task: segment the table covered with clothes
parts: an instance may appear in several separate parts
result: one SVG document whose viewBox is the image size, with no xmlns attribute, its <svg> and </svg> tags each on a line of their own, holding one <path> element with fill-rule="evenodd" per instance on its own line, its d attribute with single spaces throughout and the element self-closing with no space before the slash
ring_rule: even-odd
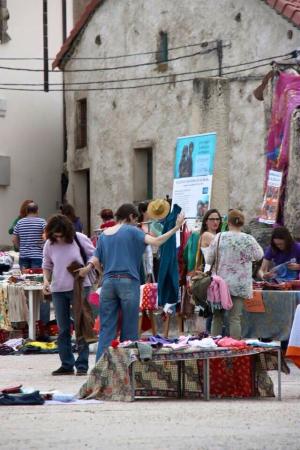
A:
<svg viewBox="0 0 300 450">
<path fill-rule="evenodd" d="M 184 348 L 177 350 L 170 348 L 164 348 L 154 349 L 150 354 L 143 344 L 136 343 L 132 348 L 108 348 L 92 370 L 88 379 L 81 388 L 78 394 L 79 398 L 120 401 L 133 401 L 137 397 L 145 396 L 150 397 L 185 398 L 204 398 L 204 371 L 203 362 L 209 358 L 212 360 L 209 367 L 210 391 L 211 396 L 218 397 L 273 397 L 274 393 L 272 381 L 266 370 L 277 370 L 278 366 L 277 354 L 270 349 L 254 348 L 225 348 L 219 349 Z M 290 372 L 283 359 L 281 367 L 286 374 Z"/>
<path fill-rule="evenodd" d="M 253 337 L 285 341 L 289 339 L 295 312 L 298 304 L 300 304 L 300 291 L 268 291 L 266 290 L 261 292 L 264 310 L 264 312 L 254 312 L 248 311 L 244 308 L 242 320 L 242 338 L 249 338 Z"/>
</svg>

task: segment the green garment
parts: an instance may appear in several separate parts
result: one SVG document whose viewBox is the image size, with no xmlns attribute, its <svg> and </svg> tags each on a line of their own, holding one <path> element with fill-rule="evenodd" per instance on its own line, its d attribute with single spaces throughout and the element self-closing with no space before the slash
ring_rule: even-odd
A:
<svg viewBox="0 0 300 450">
<path fill-rule="evenodd" d="M 8 234 L 12 235 L 14 230 L 15 226 L 20 219 L 20 216 L 18 216 L 18 217 L 14 219 L 14 220 L 11 224 L 8 230 Z"/>
<path fill-rule="evenodd" d="M 186 245 L 183 255 L 185 264 L 186 264 L 187 270 L 189 272 L 193 271 L 195 268 L 196 262 L 196 258 L 200 234 L 199 232 L 193 232 L 190 236 Z"/>
</svg>

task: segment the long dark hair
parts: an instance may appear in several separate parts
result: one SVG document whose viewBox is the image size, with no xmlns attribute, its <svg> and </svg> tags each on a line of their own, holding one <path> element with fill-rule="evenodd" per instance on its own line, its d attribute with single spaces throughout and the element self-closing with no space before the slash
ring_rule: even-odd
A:
<svg viewBox="0 0 300 450">
<path fill-rule="evenodd" d="M 130 221 L 130 215 L 133 215 L 134 218 L 138 218 L 138 211 L 136 207 L 132 204 L 131 203 L 127 203 L 122 205 L 118 208 L 118 209 L 115 215 L 117 220 L 119 222 L 124 220 L 129 223 Z"/>
<path fill-rule="evenodd" d="M 274 239 L 280 239 L 284 241 L 285 245 L 285 251 L 289 252 L 291 250 L 294 243 L 295 242 L 292 236 L 287 228 L 283 226 L 282 226 L 274 228 L 274 229 L 271 236 L 271 247 L 274 252 L 278 252 L 280 251 L 274 242 Z"/>
<path fill-rule="evenodd" d="M 55 214 L 49 218 L 47 224 L 45 228 L 45 235 L 46 239 L 49 239 L 51 243 L 55 243 L 56 241 L 54 234 L 59 232 L 63 236 L 65 243 L 72 243 L 74 239 L 75 233 L 74 227 L 72 223 L 68 217 L 64 215 L 60 214 Z"/>
<path fill-rule="evenodd" d="M 210 215 L 214 213 L 218 214 L 218 215 L 220 219 L 219 226 L 216 232 L 218 233 L 221 231 L 222 223 L 222 218 L 220 212 L 216 209 L 209 209 L 205 214 L 203 218 L 200 234 L 201 235 L 206 231 L 208 231 L 207 222 L 208 219 Z"/>
<path fill-rule="evenodd" d="M 74 207 L 71 204 L 67 203 L 65 204 L 64 204 L 60 207 L 61 213 L 61 214 L 66 216 L 67 217 L 72 221 L 70 222 L 74 222 L 76 221 L 78 217 L 76 215 Z"/>
</svg>

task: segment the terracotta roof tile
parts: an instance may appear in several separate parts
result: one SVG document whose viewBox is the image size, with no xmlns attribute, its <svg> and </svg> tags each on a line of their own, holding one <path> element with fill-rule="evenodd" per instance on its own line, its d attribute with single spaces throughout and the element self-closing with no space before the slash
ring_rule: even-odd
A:
<svg viewBox="0 0 300 450">
<path fill-rule="evenodd" d="M 274 9 L 285 18 L 287 19 L 297 27 L 300 28 L 300 0 L 264 0 L 266 3 Z"/>
<path fill-rule="evenodd" d="M 52 68 L 60 67 L 63 59 L 66 55 L 71 49 L 74 42 L 82 30 L 86 25 L 93 15 L 97 9 L 105 0 L 91 0 L 89 4 L 86 7 L 84 11 L 72 30 L 66 40 L 63 44 L 53 63 L 52 64 Z"/>
</svg>

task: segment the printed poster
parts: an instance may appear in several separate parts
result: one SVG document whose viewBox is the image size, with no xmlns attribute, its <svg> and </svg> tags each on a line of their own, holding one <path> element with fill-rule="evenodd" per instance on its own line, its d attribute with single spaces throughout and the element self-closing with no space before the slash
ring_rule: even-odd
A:
<svg viewBox="0 0 300 450">
<path fill-rule="evenodd" d="M 281 186 L 282 180 L 282 172 L 270 170 L 268 176 L 267 185 L 260 216 L 259 221 L 263 223 L 272 224 L 276 223 L 277 218 L 280 195 Z"/>
<path fill-rule="evenodd" d="M 210 207 L 211 192 L 212 186 L 212 175 L 174 179 L 173 186 L 173 191 L 172 198 L 173 204 L 178 204 L 184 212 L 187 219 L 187 223 L 193 225 L 196 220 L 200 222 L 206 212 Z"/>
<path fill-rule="evenodd" d="M 175 169 L 175 173 L 174 175 L 175 179 L 179 178 L 183 178 L 203 176 L 211 175 L 213 174 L 216 144 L 216 133 L 207 133 L 199 135 L 180 137 L 177 139 L 176 146 Z"/>
</svg>

